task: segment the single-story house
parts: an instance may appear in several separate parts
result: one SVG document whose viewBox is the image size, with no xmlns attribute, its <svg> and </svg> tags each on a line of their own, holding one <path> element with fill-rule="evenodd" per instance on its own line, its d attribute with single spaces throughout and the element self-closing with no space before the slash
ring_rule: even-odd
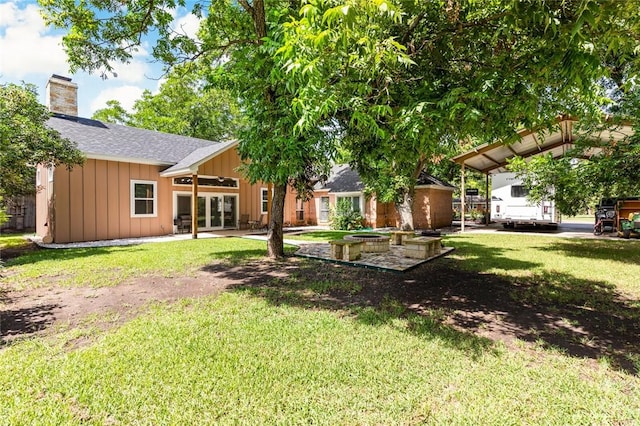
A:
<svg viewBox="0 0 640 426">
<path fill-rule="evenodd" d="M 240 227 L 249 220 L 265 220 L 267 185 L 250 185 L 236 170 L 240 163 L 236 140 L 215 142 L 102 122 L 77 116 L 77 85 L 68 78 L 53 75 L 47 85 L 46 96 L 48 105 L 53 115 L 46 124 L 74 142 L 87 158 L 85 163 L 68 171 L 65 166 L 53 168 L 39 165 L 36 171 L 36 185 L 41 188 L 36 197 L 36 232 L 46 242 L 60 243 L 162 235 L 174 233 L 183 229 L 204 231 Z M 198 215 L 194 218 L 190 214 L 197 208 Z"/>
<path fill-rule="evenodd" d="M 211 141 L 136 128 L 79 117 L 77 110 L 77 85 L 68 78 L 54 75 L 49 80 L 46 90 L 47 104 L 53 115 L 46 124 L 74 142 L 86 157 L 85 163 L 69 171 L 65 166 L 52 168 L 39 164 L 36 171 L 36 186 L 40 189 L 36 196 L 36 233 L 46 242 L 62 243 L 165 235 L 180 232 L 191 232 L 195 238 L 198 232 L 247 227 L 249 223 L 266 223 L 269 193 L 266 184 L 249 184 L 237 170 L 241 161 L 236 149 L 237 141 Z M 317 185 L 314 198 L 308 201 L 297 199 L 295 191 L 289 189 L 285 202 L 285 224 L 300 225 L 329 225 L 329 210 L 342 198 L 348 198 L 364 216 L 368 227 L 399 226 L 398 216 L 393 204 L 378 202 L 375 197 L 365 198 L 359 175 L 347 166 L 335 166 L 327 181 Z M 419 180 L 414 201 L 414 226 L 418 228 L 436 228 L 450 225 L 452 217 L 451 202 L 453 187 L 424 174 Z"/>
<path fill-rule="evenodd" d="M 348 199 L 352 205 L 354 210 L 361 212 L 365 220 L 365 226 L 376 228 L 381 227 L 398 227 L 400 223 L 399 216 L 393 203 L 382 203 L 374 196 L 366 197 L 364 193 L 364 185 L 358 173 L 347 165 L 337 165 L 332 168 L 328 179 L 324 182 L 317 184 L 314 189 L 314 196 L 310 201 L 304 202 L 295 199 L 295 196 L 288 197 L 289 201 L 286 205 L 286 220 L 292 223 L 326 225 L 330 225 L 330 212 L 341 199 Z M 419 177 L 415 190 L 413 212 L 414 228 L 419 229 L 433 229 L 450 226 L 453 218 L 452 202 L 453 186 L 423 172 Z"/>
</svg>

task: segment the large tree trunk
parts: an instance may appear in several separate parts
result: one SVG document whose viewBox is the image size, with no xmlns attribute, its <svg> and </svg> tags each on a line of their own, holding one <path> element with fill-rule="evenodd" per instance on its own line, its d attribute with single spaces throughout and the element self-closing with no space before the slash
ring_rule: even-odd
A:
<svg viewBox="0 0 640 426">
<path fill-rule="evenodd" d="M 413 204 L 413 196 L 411 191 L 407 191 L 403 196 L 403 200 L 399 203 L 395 204 L 400 217 L 400 230 L 414 230 L 413 219 L 413 214 L 412 210 Z"/>
<path fill-rule="evenodd" d="M 284 256 L 283 232 L 284 212 L 284 204 L 286 193 L 286 185 L 274 185 L 273 194 L 273 200 L 271 206 L 271 213 L 268 227 L 267 242 L 267 253 L 270 258 L 279 258 Z"/>
</svg>

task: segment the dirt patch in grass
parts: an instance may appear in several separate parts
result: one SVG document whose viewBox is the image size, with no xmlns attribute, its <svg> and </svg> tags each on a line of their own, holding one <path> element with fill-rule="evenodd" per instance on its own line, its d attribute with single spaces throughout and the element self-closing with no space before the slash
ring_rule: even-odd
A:
<svg viewBox="0 0 640 426">
<path fill-rule="evenodd" d="M 5 344 L 15 339 L 46 331 L 54 326 L 62 324 L 72 327 L 79 325 L 89 318 L 93 318 L 92 325 L 103 328 L 123 323 L 136 315 L 144 305 L 154 301 L 174 301 L 178 299 L 200 297 L 217 294 L 228 285 L 229 281 L 203 272 L 193 276 L 170 278 L 156 276 L 139 278 L 114 287 L 91 288 L 87 287 L 74 288 L 52 287 L 18 291 L 6 291 L 0 295 L 0 335 Z"/>
<path fill-rule="evenodd" d="M 590 307 L 572 297 L 572 289 L 553 288 L 555 298 L 545 298 L 544 292 L 538 291 L 539 281 L 514 281 L 495 275 L 462 271 L 454 259 L 442 258 L 403 274 L 331 264 L 291 257 L 283 261 L 254 261 L 231 265 L 225 262 L 213 263 L 191 276 L 169 278 L 152 276 L 139 278 L 114 287 L 102 288 L 52 288 L 0 293 L 1 308 L 0 331 L 4 345 L 17 338 L 47 331 L 57 324 L 79 325 L 90 316 L 100 325 L 100 315 L 107 315 L 112 319 L 104 322 L 105 328 L 119 324 L 137 315 L 142 307 L 153 301 L 170 301 L 214 295 L 222 291 L 249 291 L 275 304 L 289 304 L 307 308 L 358 312 L 362 307 L 388 311 L 391 302 L 395 307 L 394 315 L 405 317 L 413 315 L 428 316 L 463 333 L 516 345 L 524 341 L 534 345 L 556 349 L 572 356 L 591 358 L 595 361 L 606 357 L 617 368 L 637 375 L 640 356 L 640 308 L 637 301 L 629 300 L 607 288 L 588 282 L 581 283 L 581 291 L 602 302 Z M 567 292 L 566 298 L 558 298 L 558 293 Z"/>
</svg>

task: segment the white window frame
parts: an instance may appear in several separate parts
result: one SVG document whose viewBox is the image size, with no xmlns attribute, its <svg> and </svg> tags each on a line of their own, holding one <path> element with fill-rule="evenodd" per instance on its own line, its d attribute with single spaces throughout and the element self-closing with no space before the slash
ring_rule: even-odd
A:
<svg viewBox="0 0 640 426">
<path fill-rule="evenodd" d="M 158 197 L 157 188 L 157 181 L 137 180 L 132 179 L 130 187 L 130 209 L 132 218 L 157 217 L 158 214 L 157 209 L 157 201 Z M 138 184 L 153 185 L 153 214 L 135 214 L 135 201 L 137 200 L 135 197 L 135 185 Z M 144 198 L 144 200 L 149 200 L 148 198 Z"/>
<path fill-rule="evenodd" d="M 41 186 L 42 184 L 41 174 L 41 170 L 39 167 L 36 172 L 36 186 Z"/>
<path fill-rule="evenodd" d="M 362 192 L 346 192 L 344 193 L 336 193 L 335 206 L 333 207 L 337 207 L 340 198 L 348 198 L 359 197 L 359 204 L 360 214 L 364 215 L 365 214 L 364 209 L 364 197 Z"/>
<path fill-rule="evenodd" d="M 262 187 L 261 189 L 260 187 L 260 196 L 261 210 L 261 214 L 268 214 L 268 200 L 269 196 L 268 192 L 268 188 L 266 188 Z M 265 193 L 267 197 L 265 198 Z M 264 204 L 266 201 L 266 205 Z M 265 207 L 264 209 L 262 208 Z"/>
<path fill-rule="evenodd" d="M 304 203 L 305 203 L 302 199 L 298 198 L 296 198 L 295 203 L 296 217 L 295 215 L 296 220 L 301 222 L 305 220 Z"/>
<path fill-rule="evenodd" d="M 48 168 L 47 166 L 48 182 L 53 182 L 54 178 L 54 168 L 53 166 L 49 166 Z"/>
</svg>

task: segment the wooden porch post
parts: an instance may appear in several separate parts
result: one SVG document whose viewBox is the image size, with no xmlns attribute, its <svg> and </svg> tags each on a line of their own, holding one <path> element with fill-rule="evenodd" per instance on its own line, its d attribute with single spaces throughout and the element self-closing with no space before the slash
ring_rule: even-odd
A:
<svg viewBox="0 0 640 426">
<path fill-rule="evenodd" d="M 465 232 L 465 207 L 466 209 L 465 202 L 465 164 L 463 161 L 461 169 L 461 232 Z"/>
<path fill-rule="evenodd" d="M 193 173 L 192 178 L 192 227 L 192 238 L 197 240 L 198 228 L 198 175 Z"/>
</svg>

